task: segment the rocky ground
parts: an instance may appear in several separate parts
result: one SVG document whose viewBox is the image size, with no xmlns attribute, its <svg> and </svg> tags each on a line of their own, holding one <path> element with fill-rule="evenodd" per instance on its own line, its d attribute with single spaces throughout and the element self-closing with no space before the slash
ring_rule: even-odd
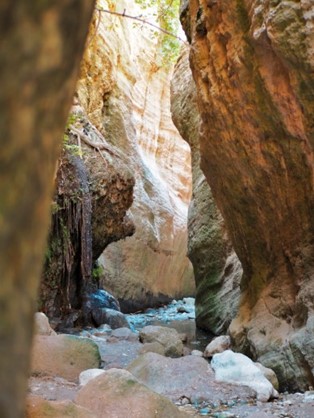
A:
<svg viewBox="0 0 314 418">
<path fill-rule="evenodd" d="M 257 401 L 255 392 L 250 387 L 217 382 L 213 370 L 209 365 L 209 359 L 202 357 L 200 351 L 192 351 L 181 341 L 184 336 L 169 328 L 163 334 L 157 326 L 145 326 L 140 332 L 133 328 L 135 323 L 137 327 L 146 325 L 146 321 L 156 320 L 154 312 L 159 320 L 186 319 L 193 316 L 188 303 L 180 302 L 169 307 L 169 317 L 166 310 L 148 311 L 146 316 L 133 317 L 131 328 L 120 328 L 113 330 L 105 324 L 98 328 L 85 330 L 80 332 L 84 339 L 71 336 L 61 337 L 43 327 L 38 331 L 47 335 L 36 335 L 36 344 L 44 340 L 45 347 L 38 349 L 33 358 L 32 375 L 29 381 L 28 417 L 48 417 L 60 418 L 65 416 L 82 417 L 138 417 L 149 418 L 155 416 L 162 418 L 201 416 L 221 418 L 265 418 L 270 417 L 309 418 L 314 416 L 314 390 L 303 393 L 281 393 L 278 398 L 265 402 Z M 105 370 L 102 375 L 86 382 L 80 373 L 87 368 L 95 368 L 95 360 L 98 365 L 97 369 Z M 54 349 L 53 357 L 59 363 L 55 365 L 50 361 L 46 371 L 42 359 L 49 357 L 49 345 Z M 134 385 L 133 392 L 126 391 L 120 396 L 122 382 Z M 56 351 L 67 338 L 71 339 L 60 357 Z M 82 359 L 82 344 L 86 344 L 86 348 L 90 352 Z M 81 346 L 79 352 L 74 346 L 78 339 Z M 95 346 L 99 349 L 100 358 L 94 355 Z M 137 404 L 144 401 L 142 410 Z M 125 412 L 131 403 L 130 411 Z M 73 415 L 67 415 L 70 410 Z M 164 356 L 170 353 L 171 357 Z M 104 400 L 100 399 L 103 393 Z"/>
</svg>

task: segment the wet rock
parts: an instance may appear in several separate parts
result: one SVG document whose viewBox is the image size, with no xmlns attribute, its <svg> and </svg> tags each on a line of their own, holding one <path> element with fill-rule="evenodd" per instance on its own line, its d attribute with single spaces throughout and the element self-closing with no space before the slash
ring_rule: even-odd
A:
<svg viewBox="0 0 314 418">
<path fill-rule="evenodd" d="M 87 409 L 78 405 L 77 405 L 70 401 L 52 401 L 46 400 L 36 396 L 31 395 L 27 397 L 26 412 L 26 418 L 59 418 L 63 417 L 80 418 L 98 418 L 96 415 Z"/>
<path fill-rule="evenodd" d="M 118 300 L 111 294 L 105 290 L 104 289 L 100 289 L 96 291 L 87 295 L 85 301 L 85 308 L 90 311 L 95 309 L 102 308 L 106 308 L 113 309 L 115 310 L 120 311 L 120 306 Z"/>
<path fill-rule="evenodd" d="M 92 318 L 96 326 L 101 326 L 99 325 L 105 324 L 110 325 L 111 329 L 115 329 L 125 327 L 129 327 L 129 324 L 124 314 L 116 310 L 104 308 L 96 308 L 98 309 L 93 309 L 91 313 Z"/>
<path fill-rule="evenodd" d="M 80 373 L 79 378 L 79 382 L 80 386 L 84 386 L 85 385 L 91 380 L 105 372 L 103 369 L 87 369 Z"/>
<path fill-rule="evenodd" d="M 265 402 L 269 400 L 270 398 L 279 396 L 277 392 L 272 385 L 264 376 L 258 367 L 247 357 L 240 353 L 235 353 L 231 350 L 227 350 L 222 353 L 215 354 L 211 362 L 211 365 L 215 372 L 215 377 L 217 381 L 226 382 L 244 385 L 251 387 L 256 393 L 257 400 Z"/>
<path fill-rule="evenodd" d="M 31 371 L 32 375 L 45 375 L 58 376 L 73 382 L 78 381 L 79 375 L 83 370 L 100 367 L 100 355 L 97 345 L 91 340 L 86 338 L 67 335 L 47 336 L 38 336 L 34 338 L 32 349 Z"/>
<path fill-rule="evenodd" d="M 231 347 L 231 340 L 229 336 L 220 336 L 215 338 L 209 343 L 205 349 L 204 353 L 204 357 L 209 358 L 211 358 L 214 354 L 223 352 Z"/>
<path fill-rule="evenodd" d="M 49 321 L 46 315 L 45 314 L 41 312 L 37 312 L 34 317 L 35 323 L 35 334 L 40 335 L 57 335 L 55 331 L 50 327 Z"/>
<path fill-rule="evenodd" d="M 171 357 L 177 357 L 182 356 L 183 352 L 183 345 L 180 336 L 176 330 L 172 328 L 168 328 L 159 326 L 145 326 L 140 332 L 140 341 L 144 343 L 157 342 L 163 346 L 165 350 L 165 355 Z"/>
<path fill-rule="evenodd" d="M 145 386 L 140 383 L 132 374 L 125 370 L 115 369 L 110 369 L 98 377 L 92 380 L 79 390 L 76 399 L 76 403 L 92 411 L 100 418 L 108 417 L 125 418 L 145 418 L 157 416 L 161 418 L 180 418 L 187 417 L 186 413 L 181 412 L 167 399 L 155 393 Z"/>
</svg>

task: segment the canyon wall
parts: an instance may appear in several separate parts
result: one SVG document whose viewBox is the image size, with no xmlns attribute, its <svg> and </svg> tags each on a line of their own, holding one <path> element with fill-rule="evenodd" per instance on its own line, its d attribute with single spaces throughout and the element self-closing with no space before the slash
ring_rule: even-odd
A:
<svg viewBox="0 0 314 418">
<path fill-rule="evenodd" d="M 60 329 L 71 327 L 88 322 L 88 314 L 85 308 L 86 296 L 97 290 L 99 283 L 99 268 L 95 262 L 108 244 L 134 234 L 134 224 L 126 214 L 133 201 L 134 178 L 126 163 L 126 158 L 118 149 L 107 143 L 101 134 L 91 123 L 87 117 L 83 108 L 76 103 L 72 108 L 71 114 L 64 138 L 62 154 L 58 162 L 58 168 L 55 181 L 56 187 L 52 207 L 52 219 L 40 289 L 38 308 L 54 320 Z"/>
<path fill-rule="evenodd" d="M 128 166 L 135 178 L 134 202 L 129 213 L 137 229 L 134 236 L 110 245 L 100 257 L 99 262 L 102 267 L 101 282 L 105 288 L 119 298 L 123 310 L 136 310 L 174 298 L 194 294 L 194 283 L 192 269 L 186 254 L 187 248 L 187 210 L 191 192 L 190 167 L 190 153 L 188 145 L 181 138 L 171 120 L 170 109 L 169 86 L 171 75 L 170 67 L 164 64 L 160 54 L 159 33 L 154 37 L 148 26 L 135 21 L 96 10 L 87 50 L 82 64 L 81 75 L 77 90 L 79 101 L 93 125 L 103 134 L 107 141 L 115 146 L 125 155 Z M 99 9 L 121 12 L 125 9 L 127 14 L 138 15 L 142 12 L 136 6 L 122 0 L 115 3 L 104 1 L 99 1 Z"/>
<path fill-rule="evenodd" d="M 200 167 L 200 154 L 199 145 L 200 135 L 199 130 L 201 121 L 197 101 L 196 87 L 193 80 L 188 57 L 190 48 L 184 48 L 176 65 L 171 84 L 171 108 L 173 120 L 183 138 L 190 144 L 192 159 L 192 199 L 189 207 L 188 220 L 188 255 L 193 265 L 196 285 L 196 323 L 198 327 L 208 330 L 215 334 L 226 332 L 231 320 L 235 317 L 239 304 L 240 290 L 239 286 L 242 274 L 241 264 L 233 249 L 227 234 L 221 214 L 214 201 L 211 190 Z"/>
<path fill-rule="evenodd" d="M 231 322 L 230 331 L 235 346 L 277 372 L 282 388 L 305 389 L 314 383 L 314 282 L 314 218 L 313 163 L 314 127 L 314 6 L 311 0 L 295 1 L 238 0 L 230 1 L 192 0 L 182 2 L 181 18 L 191 45 L 190 61 L 198 93 L 198 102 L 202 121 L 200 141 L 201 166 L 220 210 L 233 245 L 245 271 L 241 283 L 241 302 L 237 317 Z"/>
</svg>

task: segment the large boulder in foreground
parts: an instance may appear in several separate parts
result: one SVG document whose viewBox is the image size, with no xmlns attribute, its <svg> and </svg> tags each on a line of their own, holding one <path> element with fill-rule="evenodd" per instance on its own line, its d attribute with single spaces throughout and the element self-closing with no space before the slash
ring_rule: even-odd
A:
<svg viewBox="0 0 314 418">
<path fill-rule="evenodd" d="M 179 357 L 183 355 L 183 344 L 179 334 L 175 329 L 159 326 L 154 326 L 150 325 L 144 327 L 140 332 L 140 341 L 143 343 L 151 343 L 156 342 L 160 344 L 164 347 L 165 356 L 174 357 Z"/>
<path fill-rule="evenodd" d="M 201 0 L 183 3 L 182 17 L 191 41 L 190 60 L 197 91 L 202 120 L 200 144 L 201 166 L 223 217 L 226 227 L 244 271 L 241 284 L 241 303 L 235 320 L 231 322 L 230 333 L 237 350 L 244 352 L 263 364 L 275 369 L 282 389 L 305 389 L 314 382 L 314 266 L 313 262 L 314 244 L 314 80 L 313 19 L 314 5 L 312 1 L 212 1 Z"/>
<path fill-rule="evenodd" d="M 183 398 L 188 398 L 191 403 L 199 403 L 210 399 L 211 402 L 222 401 L 227 401 L 238 398 L 244 399 L 248 399 L 255 396 L 254 391 L 248 388 L 225 384 L 216 382 L 214 373 L 206 360 L 197 356 L 186 356 L 179 358 L 168 358 L 155 353 L 146 353 L 133 361 L 127 368 L 139 381 L 147 386 L 154 391 L 163 395 L 175 402 Z"/>
<path fill-rule="evenodd" d="M 34 375 L 43 375 L 58 376 L 70 381 L 77 382 L 82 371 L 87 369 L 98 368 L 100 365 L 100 355 L 97 345 L 91 340 L 86 338 L 67 335 L 47 336 L 41 336 L 39 335 L 34 338 L 32 349 L 31 373 Z"/>
<path fill-rule="evenodd" d="M 82 388 L 79 391 L 76 398 L 76 403 L 94 412 L 97 418 L 106 418 L 110 417 L 121 418 L 147 418 L 151 417 L 170 418 L 186 418 L 189 416 L 181 411 L 166 398 L 159 395 L 140 383 L 132 374 L 125 370 L 117 369 L 110 369 L 101 375 L 91 380 Z"/>
<path fill-rule="evenodd" d="M 187 235 L 186 219 L 191 187 L 190 174 L 190 154 L 188 145 L 181 138 L 172 122 L 170 113 L 169 86 L 171 74 L 171 65 L 161 65 L 157 64 L 161 58 L 158 42 L 162 42 L 158 35 L 154 38 L 148 25 L 136 26 L 131 19 L 119 19 L 109 14 L 96 12 L 91 29 L 91 35 L 81 67 L 80 79 L 78 85 L 78 99 L 92 122 L 105 137 L 108 142 L 118 148 L 123 155 L 136 180 L 134 191 L 134 203 L 129 210 L 136 229 L 134 236 L 110 245 L 103 253 L 99 260 L 103 270 L 101 277 L 101 285 L 119 299 L 123 312 L 132 312 L 194 294 L 194 283 L 191 265 L 186 255 Z M 113 2 L 102 0 L 102 7 L 119 12 L 125 8 L 130 14 L 139 15 L 143 13 L 140 2 L 124 0 Z M 145 59 L 140 58 L 145 49 Z M 111 227 L 116 228 L 118 223 L 113 223 Z"/>
</svg>

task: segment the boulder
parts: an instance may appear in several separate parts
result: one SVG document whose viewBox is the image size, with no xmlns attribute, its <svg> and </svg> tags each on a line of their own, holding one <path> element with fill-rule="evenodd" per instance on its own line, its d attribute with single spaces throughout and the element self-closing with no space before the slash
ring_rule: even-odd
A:
<svg viewBox="0 0 314 418">
<path fill-rule="evenodd" d="M 84 386 L 85 385 L 91 380 L 105 372 L 103 369 L 87 369 L 80 373 L 79 378 L 79 382 L 80 386 Z"/>
<path fill-rule="evenodd" d="M 158 393 L 167 397 L 175 402 L 187 397 L 193 403 L 199 403 L 209 399 L 213 402 L 219 401 L 226 401 L 238 397 L 242 399 L 247 399 L 254 396 L 254 391 L 244 387 L 238 387 L 234 385 L 217 384 L 215 380 L 215 376 L 213 371 L 206 360 L 197 356 L 186 356 L 174 359 L 150 352 L 140 356 L 133 361 L 127 368 L 139 381 Z"/>
<path fill-rule="evenodd" d="M 114 329 L 111 334 L 111 336 L 119 339 L 132 340 L 138 340 L 139 336 L 138 333 L 134 332 L 133 333 L 129 327 L 122 327 L 120 328 Z"/>
<path fill-rule="evenodd" d="M 105 324 L 110 325 L 111 329 L 115 329 L 125 327 L 129 327 L 129 324 L 125 316 L 125 315 L 118 311 L 113 309 L 101 308 L 96 308 L 98 309 L 93 309 L 91 313 L 92 314 L 92 318 L 96 325 L 97 326 L 101 326 L 99 325 Z"/>
<path fill-rule="evenodd" d="M 117 369 L 110 369 L 101 375 L 93 379 L 80 389 L 76 398 L 76 403 L 94 412 L 98 418 L 107 418 L 111 417 L 120 418 L 148 418 L 152 417 L 169 418 L 180 418 L 189 417 L 184 412 L 180 412 L 169 400 L 154 392 L 140 383 L 132 374 L 125 370 Z"/>
<path fill-rule="evenodd" d="M 266 379 L 270 381 L 270 382 L 276 390 L 279 390 L 279 384 L 278 379 L 275 372 L 270 368 L 268 368 L 264 366 L 260 363 L 256 362 L 253 363 L 258 367 L 265 377 Z"/>
<path fill-rule="evenodd" d="M 120 306 L 118 300 L 111 294 L 105 290 L 104 289 L 100 289 L 96 291 L 87 295 L 86 297 L 85 304 L 86 309 L 91 311 L 98 308 L 106 308 L 113 309 L 119 311 L 120 311 Z"/>
<path fill-rule="evenodd" d="M 204 353 L 204 357 L 209 358 L 211 358 L 214 354 L 223 352 L 231 347 L 231 340 L 229 336 L 221 336 L 214 338 L 206 347 Z"/>
<path fill-rule="evenodd" d="M 256 393 L 257 400 L 265 402 L 269 400 L 270 398 L 279 396 L 271 383 L 266 379 L 260 369 L 246 356 L 240 353 L 235 353 L 231 350 L 227 350 L 222 353 L 215 354 L 211 362 L 211 365 L 215 372 L 215 377 L 217 381 L 245 385 L 250 387 L 257 392 Z"/>
<path fill-rule="evenodd" d="M 179 334 L 175 329 L 159 326 L 154 326 L 150 325 L 143 328 L 140 332 L 140 341 L 144 343 L 157 342 L 163 346 L 165 350 L 165 355 L 171 357 L 178 357 L 182 356 L 183 352 L 183 344 Z"/>
<path fill-rule="evenodd" d="M 45 375 L 58 376 L 73 382 L 77 382 L 80 374 L 83 370 L 100 367 L 100 356 L 98 348 L 94 342 L 87 338 L 66 335 L 48 336 L 38 336 L 34 338 L 32 349 L 31 370 L 32 375 Z"/>
<path fill-rule="evenodd" d="M 98 418 L 95 414 L 91 412 L 87 409 L 78 405 L 77 405 L 70 401 L 52 401 L 46 400 L 36 396 L 28 396 L 27 400 L 26 409 L 26 418 L 62 418 L 68 417 L 75 418 Z"/>
<path fill-rule="evenodd" d="M 142 349 L 141 347 L 140 353 L 143 354 L 150 352 L 156 353 L 164 356 L 165 354 L 165 348 L 163 345 L 156 341 L 148 343 L 144 343 Z"/>
<path fill-rule="evenodd" d="M 34 319 L 35 323 L 35 334 L 40 335 L 57 335 L 55 331 L 50 326 L 48 318 L 44 313 L 40 312 L 36 312 L 35 315 Z"/>
<path fill-rule="evenodd" d="M 203 352 L 199 350 L 192 350 L 191 353 L 192 357 L 193 356 L 203 357 Z"/>
</svg>

